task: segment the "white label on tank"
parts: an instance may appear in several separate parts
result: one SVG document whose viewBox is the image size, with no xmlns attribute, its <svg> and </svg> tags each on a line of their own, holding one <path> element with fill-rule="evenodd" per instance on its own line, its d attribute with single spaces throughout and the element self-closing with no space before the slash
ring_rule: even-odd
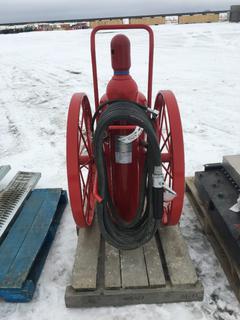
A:
<svg viewBox="0 0 240 320">
<path fill-rule="evenodd" d="M 115 155 L 115 159 L 116 163 L 123 164 L 128 164 L 132 162 L 132 152 L 117 152 L 116 150 Z"/>
<path fill-rule="evenodd" d="M 115 139 L 115 159 L 116 163 L 125 164 L 133 163 L 132 162 L 132 143 L 128 143 L 128 144 L 125 143 L 120 140 L 122 138 L 126 136 L 116 136 Z"/>
</svg>

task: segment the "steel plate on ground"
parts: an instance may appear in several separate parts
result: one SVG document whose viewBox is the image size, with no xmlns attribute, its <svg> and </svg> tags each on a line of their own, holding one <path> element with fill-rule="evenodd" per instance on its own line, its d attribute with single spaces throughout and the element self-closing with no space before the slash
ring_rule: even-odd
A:
<svg viewBox="0 0 240 320">
<path fill-rule="evenodd" d="M 37 183 L 41 176 L 41 173 L 27 172 L 18 172 L 5 189 L 0 192 L 0 243 L 4 239 L 4 235 L 9 228 L 16 217 L 23 203 Z"/>
</svg>

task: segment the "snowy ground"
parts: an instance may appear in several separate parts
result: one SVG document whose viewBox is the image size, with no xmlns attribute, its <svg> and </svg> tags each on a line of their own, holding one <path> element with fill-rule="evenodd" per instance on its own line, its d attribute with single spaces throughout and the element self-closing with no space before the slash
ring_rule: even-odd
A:
<svg viewBox="0 0 240 320">
<path fill-rule="evenodd" d="M 89 42 L 90 30 L 65 32 L 47 32 L 0 36 L 0 146 L 1 164 L 11 164 L 13 169 L 9 179 L 18 169 L 41 171 L 42 176 L 38 187 L 60 187 L 67 188 L 65 162 L 65 133 L 68 104 L 72 93 L 85 90 L 93 102 Z M 238 24 L 219 23 L 213 24 L 179 25 L 166 25 L 154 27 L 156 44 L 155 49 L 154 94 L 160 89 L 170 89 L 174 91 L 179 102 L 184 131 L 187 175 L 193 175 L 194 171 L 202 169 L 204 163 L 221 161 L 222 155 L 240 153 L 240 40 L 240 29 Z M 205 297 L 203 302 L 162 305 L 145 305 L 117 308 L 108 308 L 77 310 L 66 310 L 64 303 L 64 290 L 69 282 L 76 244 L 76 233 L 69 206 L 66 210 L 39 282 L 33 301 L 27 304 L 14 304 L 0 303 L 0 320 L 59 319 L 113 319 L 117 320 L 128 319 L 225 319 L 240 319 L 240 308 L 212 249 L 203 233 L 186 198 L 181 226 L 189 246 L 190 253 L 205 289 Z M 145 90 L 145 77 L 147 58 L 146 35 L 132 30 L 129 34 L 134 44 L 132 73 L 138 81 L 141 91 Z M 98 36 L 100 90 L 102 94 L 111 74 L 108 51 L 108 41 L 114 34 L 106 33 Z"/>
</svg>

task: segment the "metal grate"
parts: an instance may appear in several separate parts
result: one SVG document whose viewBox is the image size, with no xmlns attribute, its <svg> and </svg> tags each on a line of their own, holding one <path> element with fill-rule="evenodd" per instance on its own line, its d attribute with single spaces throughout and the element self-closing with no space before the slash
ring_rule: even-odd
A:
<svg viewBox="0 0 240 320">
<path fill-rule="evenodd" d="M 3 165 L 5 166 L 0 166 L 0 181 L 1 181 L 11 168 L 10 165 Z"/>
<path fill-rule="evenodd" d="M 41 176 L 41 173 L 25 172 L 18 172 L 12 180 L 4 190 L 0 192 L 0 240 L 9 227 L 11 223 L 15 220 L 16 216 L 24 201 L 37 183 Z"/>
</svg>

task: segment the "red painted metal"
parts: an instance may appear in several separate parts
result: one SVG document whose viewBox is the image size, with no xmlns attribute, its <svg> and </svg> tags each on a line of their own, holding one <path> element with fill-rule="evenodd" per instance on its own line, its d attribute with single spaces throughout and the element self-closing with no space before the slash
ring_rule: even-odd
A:
<svg viewBox="0 0 240 320">
<path fill-rule="evenodd" d="M 113 75 L 112 79 L 109 82 L 107 86 L 106 97 L 107 95 L 107 100 L 114 100 L 121 99 L 133 101 L 138 101 L 138 88 L 136 83 L 132 78 L 130 75 Z M 143 102 L 145 102 L 146 101 L 145 96 Z M 102 98 L 100 102 L 104 101 Z"/>
<path fill-rule="evenodd" d="M 119 34 L 115 36 L 114 36 L 111 41 L 111 53 L 112 67 L 114 71 L 127 71 L 130 69 L 131 65 L 130 40 L 125 35 Z"/>
<path fill-rule="evenodd" d="M 115 145 L 117 136 L 122 135 L 127 135 L 131 133 L 136 126 L 130 125 L 115 125 L 109 127 L 109 141 L 108 146 L 105 152 L 105 157 L 107 165 L 108 175 L 108 182 L 111 196 L 120 216 L 126 221 L 130 221 L 134 218 L 138 206 L 139 196 L 139 184 L 141 177 L 142 172 L 140 169 L 140 164 L 141 158 L 146 155 L 140 151 L 143 147 L 139 146 L 139 139 L 132 143 L 132 162 L 127 164 L 121 164 L 116 162 L 115 153 L 116 145 Z"/>
<path fill-rule="evenodd" d="M 135 216 L 139 202 L 139 191 L 142 175 L 145 156 L 144 147 L 141 146 L 138 139 L 132 143 L 132 163 L 124 164 L 117 163 L 115 156 L 117 135 L 118 136 L 130 134 L 135 129 L 129 129 L 132 127 L 127 123 L 118 123 L 114 130 L 109 130 L 109 144 L 105 148 L 105 156 L 108 172 L 108 180 L 111 196 L 120 216 L 127 221 L 131 221 Z M 138 102 L 143 105 L 147 105 L 147 101 L 144 95 L 138 91 L 138 87 L 136 83 L 129 73 L 129 69 L 131 66 L 130 49 L 130 41 L 126 36 L 121 34 L 114 37 L 111 42 L 111 55 L 114 74 L 107 86 L 106 92 L 100 101 L 104 102 L 108 100 L 126 100 Z M 154 44 L 151 42 L 150 47 Z"/>
<path fill-rule="evenodd" d="M 165 207 L 163 219 L 163 224 L 174 225 L 178 223 L 182 212 L 184 193 L 184 149 L 182 129 L 181 120 L 179 110 L 175 96 L 171 91 L 161 91 L 156 95 L 155 107 L 160 113 L 157 122 L 155 122 L 155 129 L 159 140 L 162 157 L 162 165 L 165 183 L 177 193 L 177 197 L 170 203 L 165 203 Z"/>
<path fill-rule="evenodd" d="M 95 166 L 93 160 L 93 153 L 91 139 L 91 132 L 90 127 L 92 118 L 90 106 L 87 96 L 83 93 L 77 93 L 72 96 L 69 108 L 67 124 L 67 167 L 68 185 L 71 207 L 75 222 L 78 227 L 82 227 L 91 226 L 94 214 L 94 205 L 93 188 L 95 172 Z"/>
<path fill-rule="evenodd" d="M 153 31 L 148 25 L 113 25 L 96 27 L 91 34 L 91 52 L 94 92 L 95 105 L 96 109 L 99 104 L 108 100 L 130 100 L 151 107 L 152 91 L 153 51 Z M 92 117 L 88 97 L 84 94 L 75 94 L 70 103 L 67 128 L 67 166 L 70 201 L 75 222 L 80 227 L 86 227 L 92 224 L 94 213 L 94 205 L 95 201 L 101 202 L 103 200 L 98 193 L 97 186 L 97 175 L 94 163 L 90 127 Z M 173 225 L 178 223 L 182 211 L 184 191 L 184 153 L 182 131 L 180 116 L 176 100 L 172 92 L 168 91 L 160 91 L 156 98 L 155 107 L 160 113 L 155 123 L 155 128 L 161 150 L 162 165 L 165 183 L 177 192 L 177 196 L 172 202 L 164 204 L 165 208 L 162 223 L 168 225 Z M 108 128 L 104 145 L 104 153 L 107 170 L 109 190 L 114 204 L 122 218 L 130 222 L 136 213 L 139 201 L 139 193 L 146 153 L 144 142 L 145 137 L 144 133 L 132 143 L 132 162 L 127 164 L 117 163 L 115 156 L 116 146 L 116 136 L 130 134 L 137 127 L 129 123 L 119 121 Z M 148 86 L 147 98 L 139 91 L 136 83 L 128 73 L 131 65 L 130 46 L 130 40 L 124 35 L 116 35 L 111 42 L 111 55 L 114 74 L 107 87 L 106 92 L 99 101 L 95 40 L 96 33 L 100 30 L 118 30 L 121 29 L 145 29 L 149 35 L 149 53 Z"/>
<path fill-rule="evenodd" d="M 95 174 L 93 189 L 93 193 L 94 197 L 95 198 L 97 202 L 101 203 L 103 200 L 103 198 L 99 195 L 98 190 L 98 183 L 97 174 Z"/>
<path fill-rule="evenodd" d="M 154 41 L 153 32 L 151 28 L 147 25 L 137 24 L 133 25 L 130 24 L 126 25 L 112 25 L 98 26 L 94 28 L 91 34 L 91 55 L 92 63 L 93 83 L 94 89 L 95 107 L 96 109 L 99 105 L 99 99 L 98 80 L 97 71 L 96 54 L 95 41 L 96 33 L 100 30 L 114 30 L 139 29 L 143 29 L 147 31 L 149 35 L 149 57 L 148 80 L 148 87 L 147 102 L 149 107 L 151 106 L 152 92 L 152 87 L 153 65 L 153 61 Z"/>
</svg>

